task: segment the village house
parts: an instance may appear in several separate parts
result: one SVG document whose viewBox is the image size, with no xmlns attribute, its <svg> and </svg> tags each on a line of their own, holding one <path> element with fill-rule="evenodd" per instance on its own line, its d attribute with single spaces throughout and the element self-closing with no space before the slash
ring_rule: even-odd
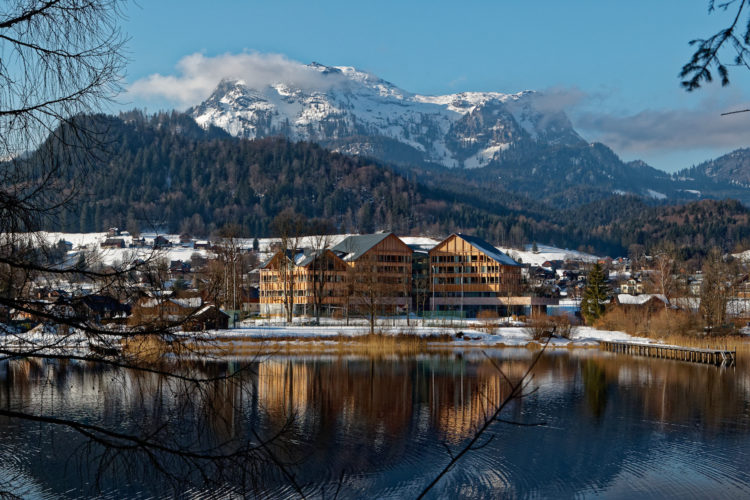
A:
<svg viewBox="0 0 750 500">
<path fill-rule="evenodd" d="M 169 270 L 170 276 L 183 275 L 192 271 L 190 262 L 186 262 L 179 260 L 170 260 Z"/>
<path fill-rule="evenodd" d="M 109 322 L 124 321 L 129 315 L 131 311 L 130 305 L 122 303 L 115 298 L 106 295 L 94 294 L 81 296 L 78 300 L 73 301 L 73 305 L 76 310 L 82 317 L 91 318 L 98 322 Z"/>
<path fill-rule="evenodd" d="M 157 235 L 153 241 L 153 248 L 164 248 L 171 247 L 172 245 L 170 241 L 165 237 L 161 235 Z"/>
<path fill-rule="evenodd" d="M 101 248 L 126 248 L 125 240 L 121 238 L 108 238 L 101 244 Z"/>
<path fill-rule="evenodd" d="M 163 326 L 182 323 L 198 312 L 204 305 L 201 297 L 178 298 L 168 297 L 145 297 L 137 302 L 133 309 L 129 321 L 130 326 L 139 326 L 149 324 Z"/>
<path fill-rule="evenodd" d="M 200 331 L 222 329 L 227 329 L 229 326 L 230 316 L 212 304 L 207 304 L 186 318 L 182 324 L 183 331 Z"/>
<path fill-rule="evenodd" d="M 644 286 L 640 279 L 631 278 L 624 282 L 620 286 L 620 291 L 622 294 L 637 295 L 644 293 Z"/>
<path fill-rule="evenodd" d="M 633 295 L 626 293 L 615 294 L 612 301 L 614 305 L 619 306 L 626 311 L 644 311 L 652 313 L 659 309 L 663 309 L 666 307 L 672 307 L 667 297 L 661 294 L 645 294 Z"/>
</svg>

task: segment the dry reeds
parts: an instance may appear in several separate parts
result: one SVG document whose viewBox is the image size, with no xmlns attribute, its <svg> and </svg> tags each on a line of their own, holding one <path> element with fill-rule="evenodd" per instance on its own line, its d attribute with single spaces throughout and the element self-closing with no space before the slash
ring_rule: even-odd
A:
<svg viewBox="0 0 750 500">
<path fill-rule="evenodd" d="M 702 332 L 700 318 L 695 314 L 689 312 L 664 308 L 660 308 L 656 310 L 642 310 L 633 308 L 613 307 L 593 325 L 598 329 L 614 331 L 623 331 L 631 335 L 655 338 L 661 338 L 671 335 L 697 335 Z"/>
<path fill-rule="evenodd" d="M 167 342 L 163 337 L 156 335 L 134 335 L 136 336 L 125 338 L 122 342 L 122 352 L 126 357 L 150 364 L 157 364 L 164 360 L 167 355 L 173 355 L 186 354 L 189 348 L 181 342 L 176 340 Z"/>
<path fill-rule="evenodd" d="M 699 315 L 685 311 L 662 308 L 650 311 L 625 310 L 619 306 L 611 309 L 601 318 L 596 322 L 595 327 L 606 330 L 623 331 L 632 335 L 658 339 L 666 344 L 703 349 L 718 349 L 735 351 L 740 355 L 750 355 L 750 343 L 748 338 L 735 335 L 704 335 L 703 324 Z"/>
<path fill-rule="evenodd" d="M 404 334 L 393 334 L 373 333 L 359 336 L 345 336 L 341 335 L 336 338 L 336 347 L 337 351 L 349 353 L 366 354 L 372 356 L 381 355 L 404 354 L 418 354 L 427 350 L 429 340 L 420 336 Z"/>
<path fill-rule="evenodd" d="M 736 351 L 738 355 L 750 355 L 750 343 L 747 338 L 739 336 L 700 336 L 680 334 L 671 334 L 661 338 L 667 344 L 704 349 L 718 349 Z"/>
<path fill-rule="evenodd" d="M 244 339 L 239 342 L 223 342 L 221 347 L 223 355 L 240 356 L 286 354 L 307 355 L 322 354 L 345 355 L 360 355 L 374 357 L 400 355 L 412 355 L 451 349 L 444 344 L 453 340 L 453 336 L 448 334 L 417 335 L 406 332 L 396 333 L 377 333 L 351 336 L 340 334 L 336 336 L 307 337 L 303 338 L 295 337 L 275 337 L 271 339 Z"/>
</svg>

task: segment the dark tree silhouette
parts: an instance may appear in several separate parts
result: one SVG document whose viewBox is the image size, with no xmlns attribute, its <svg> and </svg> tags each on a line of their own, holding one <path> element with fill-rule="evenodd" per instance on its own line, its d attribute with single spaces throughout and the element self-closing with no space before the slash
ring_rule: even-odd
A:
<svg viewBox="0 0 750 500">
<path fill-rule="evenodd" d="M 206 363 L 219 348 L 202 342 L 199 337 L 174 331 L 179 322 L 145 322 L 136 326 L 105 325 L 85 308 L 86 297 L 76 297 L 53 306 L 31 295 L 36 287 L 75 282 L 84 283 L 96 294 L 122 300 L 133 299 L 136 278 L 144 288 L 158 291 L 163 284 L 159 251 L 106 266 L 95 252 L 82 253 L 70 263 L 58 246 L 50 245 L 40 228 L 54 224 L 62 209 L 73 203 L 92 180 L 92 166 L 106 162 L 109 145 L 103 139 L 108 131 L 101 121 L 81 119 L 82 114 L 98 111 L 117 93 L 124 62 L 124 37 L 119 30 L 122 0 L 9 0 L 0 7 L 0 218 L 0 312 L 4 323 L 0 337 L 0 363 L 8 369 L 19 360 L 62 366 L 75 363 L 134 374 L 132 381 L 157 376 L 160 401 L 179 401 L 168 419 L 157 412 L 153 422 L 127 427 L 115 427 L 77 415 L 54 415 L 47 409 L 6 400 L 0 407 L 0 418 L 73 430 L 89 442 L 81 451 L 98 463 L 99 470 L 118 475 L 128 471 L 138 474 L 134 463 L 147 464 L 149 471 L 160 473 L 182 488 L 194 480 L 202 489 L 231 480 L 241 492 L 257 485 L 268 466 L 294 484 L 294 479 L 274 452 L 277 435 L 261 436 L 254 430 L 223 436 L 217 429 L 217 421 L 227 421 L 219 409 L 229 407 L 228 416 L 234 413 L 233 399 L 226 400 L 222 391 L 234 396 L 245 388 L 233 378 L 252 369 L 247 363 L 216 373 L 201 372 L 187 356 L 200 355 Z M 25 334 L 8 325 L 12 313 L 34 316 L 43 326 Z M 190 402 L 201 402 L 211 417 L 198 419 Z M 176 422 L 185 422 L 199 438 L 187 440 Z M 145 410 L 151 406 L 142 394 L 140 399 L 135 396 Z"/>
<path fill-rule="evenodd" d="M 732 14 L 731 23 L 727 27 L 708 37 L 691 40 L 689 45 L 697 47 L 689 62 L 684 65 L 679 76 L 683 79 L 681 84 L 688 92 L 700 88 L 702 84 L 712 82 L 714 78 L 712 71 L 717 72 L 723 87 L 729 84 L 729 71 L 728 66 L 743 66 L 750 69 L 750 15 L 747 10 L 747 0 L 727 0 L 723 1 L 709 0 L 709 14 L 717 11 L 728 12 Z M 727 62 L 726 52 L 732 53 L 731 62 Z"/>
<path fill-rule="evenodd" d="M 605 273 L 600 264 L 596 263 L 588 274 L 586 288 L 584 289 L 581 304 L 581 313 L 588 324 L 591 324 L 604 314 L 606 304 L 609 299 L 610 290 L 606 282 Z"/>
</svg>

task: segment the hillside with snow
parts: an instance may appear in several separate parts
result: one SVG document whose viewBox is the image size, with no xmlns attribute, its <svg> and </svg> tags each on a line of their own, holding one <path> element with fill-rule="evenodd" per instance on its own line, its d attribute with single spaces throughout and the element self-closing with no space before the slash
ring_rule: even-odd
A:
<svg viewBox="0 0 750 500">
<path fill-rule="evenodd" d="M 467 92 L 438 96 L 428 96 L 409 93 L 382 79 L 351 67 L 331 67 L 313 63 L 305 67 L 316 76 L 314 85 L 296 86 L 280 81 L 262 88 L 251 88 L 242 81 L 222 81 L 208 99 L 187 112 L 203 127 L 218 126 L 232 135 L 250 139 L 281 135 L 291 139 L 317 142 L 339 152 L 377 157 L 388 160 L 432 163 L 450 167 L 475 168 L 485 166 L 510 147 L 534 143 L 579 145 L 586 143 L 575 131 L 564 112 L 550 106 L 544 95 L 531 91 L 508 94 L 493 92 Z"/>
<path fill-rule="evenodd" d="M 53 245 L 61 241 L 70 244 L 66 261 L 73 263 L 80 254 L 94 252 L 99 260 L 105 265 L 114 265 L 131 262 L 137 259 L 161 259 L 189 262 L 192 256 L 213 257 L 213 251 L 200 244 L 210 241 L 193 240 L 182 243 L 178 234 L 169 234 L 144 233 L 140 235 L 141 244 L 134 246 L 134 238 L 126 232 L 112 237 L 105 232 L 83 233 L 41 232 L 29 236 L 30 243 L 37 244 L 42 241 L 49 245 Z M 426 237 L 401 236 L 402 241 L 409 245 L 426 251 L 438 244 L 438 240 Z M 258 238 L 258 257 L 262 261 L 271 257 L 272 247 L 281 241 L 277 238 Z M 322 241 L 320 236 L 303 236 L 298 242 L 300 248 L 313 248 Z M 253 248 L 254 238 L 236 238 L 235 245 L 241 250 L 248 251 Z M 328 236 L 328 246 L 333 247 L 352 234 L 336 234 Z M 108 248 L 103 245 L 109 239 L 123 240 L 124 248 Z M 169 245 L 154 249 L 154 241 L 159 236 L 169 241 Z"/>
<path fill-rule="evenodd" d="M 557 260 L 568 261 L 578 261 L 594 263 L 601 258 L 594 255 L 574 250 L 565 249 L 539 244 L 536 252 L 532 250 L 532 245 L 525 245 L 524 250 L 508 247 L 498 247 L 498 249 L 505 253 L 515 260 L 523 263 L 527 263 L 536 266 L 541 266 L 544 262 Z"/>
<path fill-rule="evenodd" d="M 206 100 L 186 112 L 205 130 L 217 127 L 236 137 L 250 139 L 280 136 L 296 141 L 311 141 L 335 152 L 377 159 L 387 164 L 413 168 L 432 166 L 449 167 L 459 175 L 476 176 L 491 186 L 568 206 L 609 197 L 614 193 L 633 194 L 659 202 L 669 199 L 694 200 L 702 187 L 690 181 L 674 179 L 668 174 L 637 161 L 625 163 L 606 145 L 587 142 L 577 133 L 555 96 L 529 90 L 513 93 L 491 92 L 464 92 L 434 96 L 411 93 L 372 74 L 347 66 L 329 66 L 314 63 L 296 68 L 306 76 L 293 81 L 282 73 L 274 83 L 249 83 L 244 80 L 222 80 Z"/>
</svg>

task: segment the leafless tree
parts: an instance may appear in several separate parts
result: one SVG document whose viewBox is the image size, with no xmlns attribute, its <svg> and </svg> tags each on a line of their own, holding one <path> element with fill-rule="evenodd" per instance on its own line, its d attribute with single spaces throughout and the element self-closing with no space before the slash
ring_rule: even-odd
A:
<svg viewBox="0 0 750 500">
<path fill-rule="evenodd" d="M 242 282 L 245 271 L 244 265 L 245 263 L 240 246 L 239 236 L 241 232 L 241 228 L 234 224 L 228 224 L 220 229 L 217 234 L 218 240 L 215 248 L 218 266 L 213 266 L 223 272 L 223 284 L 221 296 L 221 300 L 225 309 L 231 310 L 233 314 L 237 314 L 238 304 L 241 300 L 242 292 Z"/>
<path fill-rule="evenodd" d="M 75 189 L 60 189 L 58 179 L 68 177 L 75 181 L 82 178 L 92 156 L 99 154 L 105 145 L 101 143 L 103 130 L 97 127 L 95 122 L 78 119 L 81 114 L 96 111 L 119 90 L 120 75 L 123 68 L 123 38 L 118 28 L 121 0 L 9 0 L 0 7 L 0 43 L 3 55 L 0 65 L 0 207 L 0 232 L 36 231 L 42 219 L 52 216 L 77 193 Z"/>
<path fill-rule="evenodd" d="M 164 325 L 142 324 L 138 330 L 115 324 L 106 325 L 82 309 L 86 297 L 73 297 L 64 303 L 41 302 L 32 292 L 37 285 L 84 284 L 96 294 L 135 298 L 133 290 L 156 289 L 163 284 L 156 251 L 137 253 L 127 262 L 94 262 L 86 249 L 76 255 L 59 255 L 40 230 L 45 225 L 53 225 L 61 209 L 77 199 L 96 173 L 91 166 L 105 159 L 109 149 L 106 125 L 95 116 L 117 92 L 124 63 L 124 37 L 119 30 L 122 0 L 8 0 L 0 6 L 0 305 L 6 319 L 11 313 L 33 317 L 42 324 L 31 336 L 4 326 L 0 342 L 0 361 L 8 364 L 23 362 L 67 364 L 71 362 L 129 372 L 136 378 L 158 377 L 159 398 L 176 401 L 205 401 L 209 409 L 214 387 L 231 382 L 232 373 L 201 374 L 183 354 L 201 354 L 211 359 L 212 348 L 196 337 L 183 336 Z M 0 416 L 71 430 L 88 440 L 85 449 L 104 468 L 115 467 L 115 473 L 122 472 L 136 455 L 154 471 L 171 475 L 176 480 L 192 479 L 221 482 L 221 478 L 241 474 L 247 486 L 262 462 L 285 474 L 284 462 L 276 457 L 270 441 L 274 436 L 233 436 L 227 441 L 204 440 L 186 441 L 178 430 L 169 434 L 161 423 L 124 430 L 70 416 L 48 414 L 41 408 L 4 401 L 0 405 Z M 188 416 L 187 405 L 178 405 L 173 417 Z M 141 340 L 151 347 L 140 349 L 127 347 Z M 240 366 L 235 373 L 251 369 L 247 366 Z"/>
<path fill-rule="evenodd" d="M 324 301 L 326 294 L 326 288 L 329 281 L 333 274 L 335 264 L 329 253 L 332 243 L 332 234 L 334 229 L 328 220 L 314 220 L 309 223 L 307 231 L 310 233 L 311 249 L 313 253 L 313 260 L 310 265 L 311 283 L 313 298 L 314 315 L 317 323 L 319 323 Z"/>
<path fill-rule="evenodd" d="M 354 295 L 354 302 L 359 310 L 367 317 L 370 331 L 370 334 L 374 334 L 379 309 L 385 295 L 385 285 L 377 270 L 377 265 L 374 254 L 365 254 L 356 261 L 353 276 L 354 281 L 352 290 Z"/>
<path fill-rule="evenodd" d="M 305 233 L 307 223 L 305 217 L 290 210 L 286 210 L 280 213 L 273 221 L 273 229 L 279 240 L 278 250 L 281 254 L 279 261 L 279 276 L 282 286 L 282 299 L 287 322 L 291 323 L 294 316 L 294 310 L 296 286 L 295 276 L 296 272 L 295 256 Z"/>
<path fill-rule="evenodd" d="M 651 261 L 653 266 L 649 278 L 652 288 L 655 292 L 663 295 L 668 299 L 672 298 L 676 289 L 675 273 L 676 257 L 676 251 L 673 245 L 665 244 L 656 250 Z"/>
<path fill-rule="evenodd" d="M 703 278 L 700 299 L 700 311 L 707 329 L 711 333 L 716 333 L 718 329 L 727 323 L 727 307 L 732 296 L 738 273 L 735 262 L 725 256 L 719 248 L 712 248 L 705 259 L 702 270 Z"/>
<path fill-rule="evenodd" d="M 368 320 L 370 334 L 374 334 L 377 321 L 378 314 L 394 310 L 397 306 L 398 296 L 403 293 L 405 286 L 401 277 L 389 276 L 379 268 L 377 256 L 374 252 L 368 252 L 357 259 L 349 276 L 353 281 L 351 288 L 352 297 L 351 304 L 366 316 Z"/>
<path fill-rule="evenodd" d="M 635 271 L 641 268 L 643 262 L 645 257 L 645 249 L 644 245 L 634 243 L 628 246 L 628 255 L 630 259 L 631 263 L 631 270 Z"/>
<path fill-rule="evenodd" d="M 427 310 L 427 306 L 430 296 L 430 280 L 428 272 L 423 274 L 416 275 L 413 281 L 413 286 L 415 302 L 416 314 L 423 317 Z"/>
</svg>

